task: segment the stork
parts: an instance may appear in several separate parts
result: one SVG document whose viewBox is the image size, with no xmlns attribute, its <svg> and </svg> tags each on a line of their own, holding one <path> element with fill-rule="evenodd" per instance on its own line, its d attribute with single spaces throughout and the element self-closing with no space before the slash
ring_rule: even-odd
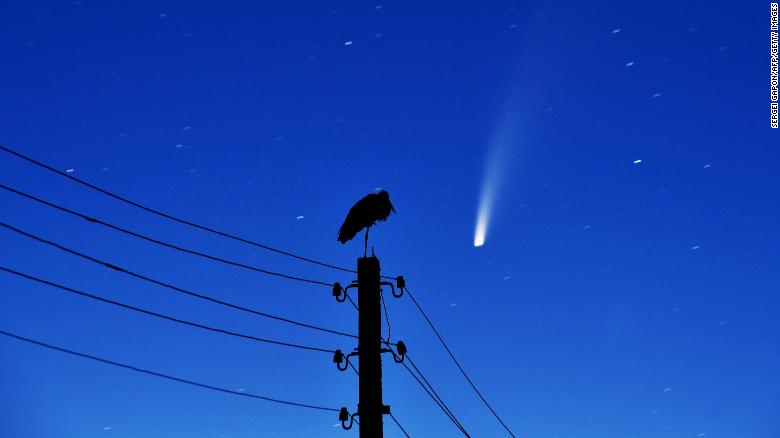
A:
<svg viewBox="0 0 780 438">
<path fill-rule="evenodd" d="M 375 225 L 377 221 L 385 221 L 391 212 L 395 213 L 394 208 L 390 201 L 388 192 L 383 190 L 375 194 L 368 194 L 356 203 L 349 211 L 344 221 L 339 230 L 337 240 L 343 244 L 352 239 L 359 232 L 364 228 L 366 228 L 364 244 L 364 258 L 366 255 L 369 230 L 371 226 Z"/>
</svg>

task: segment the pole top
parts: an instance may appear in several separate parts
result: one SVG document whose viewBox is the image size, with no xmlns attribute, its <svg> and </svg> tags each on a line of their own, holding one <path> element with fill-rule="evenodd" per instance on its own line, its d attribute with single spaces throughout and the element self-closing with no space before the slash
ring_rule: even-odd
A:
<svg viewBox="0 0 780 438">
<path fill-rule="evenodd" d="M 361 267 L 366 268 L 374 268 L 378 270 L 380 266 L 379 259 L 373 255 L 369 257 L 362 257 L 358 258 L 358 268 L 360 269 Z"/>
</svg>

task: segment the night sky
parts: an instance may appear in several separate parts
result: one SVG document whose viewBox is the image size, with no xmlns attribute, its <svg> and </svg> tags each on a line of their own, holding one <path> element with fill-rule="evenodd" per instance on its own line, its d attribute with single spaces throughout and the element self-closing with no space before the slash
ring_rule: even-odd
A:
<svg viewBox="0 0 780 438">
<path fill-rule="evenodd" d="M 0 144 L 142 204 L 290 252 L 353 270 L 362 251 L 362 236 L 342 246 L 336 233 L 352 203 L 375 190 L 387 189 L 398 213 L 371 230 L 371 241 L 386 276 L 401 275 L 474 382 L 516 436 L 528 438 L 770 438 L 780 436 L 780 232 L 779 133 L 769 127 L 769 2 L 338 2 L 81 1 L 5 2 L 0 13 Z M 79 358 L 0 335 L 0 437 L 358 437 L 357 427 L 342 431 L 336 413 L 282 405 L 180 384 Z M 358 393 L 355 373 L 337 371 L 330 354 L 259 343 L 161 320 L 0 272 L 0 330 L 57 346 L 231 390 L 355 412 Z M 145 242 L 0 189 L 0 222 L 152 278 L 265 312 L 349 333 L 357 333 L 356 309 L 333 298 L 329 286 L 293 281 L 218 263 Z M 356 340 L 234 311 L 164 289 L 0 228 L 0 266 L 145 309 L 247 335 L 351 352 Z M 161 240 L 253 266 L 328 283 L 348 284 L 355 275 L 308 263 L 181 225 L 128 205 L 0 151 L 0 184 Z M 407 295 L 395 300 L 385 290 L 393 340 L 405 340 L 411 356 L 468 432 L 475 437 L 509 436 L 467 383 Z M 404 369 L 384 355 L 384 400 L 412 437 L 454 437 L 460 433 Z M 404 436 L 386 416 L 386 437 Z M 478 221 L 483 224 L 484 245 L 475 246 Z"/>
</svg>

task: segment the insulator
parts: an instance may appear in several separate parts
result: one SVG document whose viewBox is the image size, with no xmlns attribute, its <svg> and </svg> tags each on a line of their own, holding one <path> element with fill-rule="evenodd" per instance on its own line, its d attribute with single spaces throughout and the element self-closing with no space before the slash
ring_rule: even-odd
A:
<svg viewBox="0 0 780 438">
<path fill-rule="evenodd" d="M 333 363 L 340 364 L 344 361 L 344 357 L 343 352 L 339 349 L 337 349 L 334 353 L 333 359 Z"/>
<path fill-rule="evenodd" d="M 399 340 L 396 345 L 397 351 L 399 355 L 404 356 L 407 352 L 408 351 L 406 346 L 405 346 L 404 342 Z"/>
<path fill-rule="evenodd" d="M 333 286 L 332 294 L 334 297 L 338 297 L 341 295 L 342 291 L 342 290 L 341 286 L 339 282 L 335 282 Z"/>
<path fill-rule="evenodd" d="M 339 415 L 339 421 L 343 423 L 349 420 L 349 412 L 348 412 L 346 407 L 342 407 L 340 410 Z"/>
<path fill-rule="evenodd" d="M 396 287 L 399 289 L 403 290 L 405 287 L 405 280 L 403 276 L 397 276 L 396 279 Z"/>
</svg>

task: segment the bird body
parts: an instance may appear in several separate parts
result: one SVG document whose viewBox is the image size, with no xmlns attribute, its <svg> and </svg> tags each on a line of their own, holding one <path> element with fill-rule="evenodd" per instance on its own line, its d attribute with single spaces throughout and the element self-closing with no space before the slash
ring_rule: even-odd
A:
<svg viewBox="0 0 780 438">
<path fill-rule="evenodd" d="M 368 194 L 356 203 L 349 211 L 338 233 L 338 241 L 343 244 L 350 240 L 362 230 L 366 228 L 366 241 L 367 243 L 368 231 L 371 226 L 375 225 L 377 221 L 385 221 L 391 212 L 395 213 L 394 208 L 390 201 L 388 192 L 383 190 L 375 194 Z"/>
</svg>

